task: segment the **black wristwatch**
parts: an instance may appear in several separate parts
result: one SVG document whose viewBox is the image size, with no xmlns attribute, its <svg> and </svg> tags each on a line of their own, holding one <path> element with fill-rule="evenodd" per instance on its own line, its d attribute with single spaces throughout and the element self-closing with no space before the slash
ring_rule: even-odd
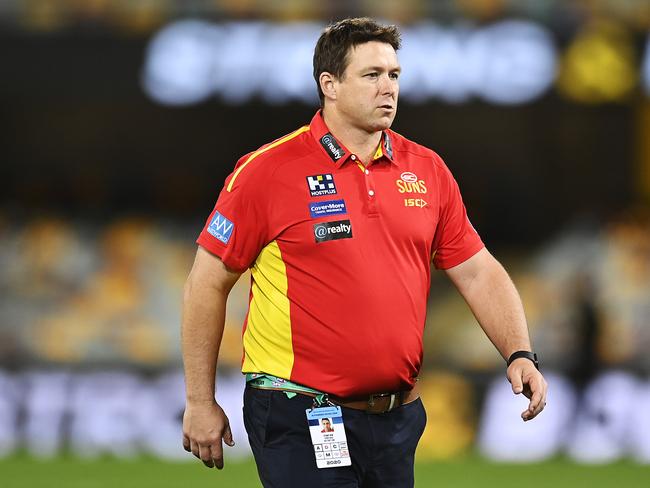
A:
<svg viewBox="0 0 650 488">
<path fill-rule="evenodd" d="M 537 370 L 539 370 L 539 363 L 538 359 L 537 354 L 529 351 L 525 351 L 517 351 L 511 354 L 507 361 L 507 368 L 515 360 L 519 358 L 525 358 L 533 362 Z"/>
</svg>

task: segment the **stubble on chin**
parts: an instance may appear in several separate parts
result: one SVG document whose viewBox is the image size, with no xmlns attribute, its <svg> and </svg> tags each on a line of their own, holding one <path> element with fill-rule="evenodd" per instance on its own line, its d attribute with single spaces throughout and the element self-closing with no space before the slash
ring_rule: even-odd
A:
<svg viewBox="0 0 650 488">
<path fill-rule="evenodd" d="M 394 117 L 383 117 L 380 119 L 375 121 L 372 128 L 373 132 L 383 131 L 388 129 L 391 127 L 394 120 Z"/>
</svg>

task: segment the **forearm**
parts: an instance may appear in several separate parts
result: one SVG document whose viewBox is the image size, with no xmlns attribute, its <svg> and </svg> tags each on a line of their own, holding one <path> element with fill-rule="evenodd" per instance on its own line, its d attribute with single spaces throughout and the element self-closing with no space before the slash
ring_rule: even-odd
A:
<svg viewBox="0 0 650 488">
<path fill-rule="evenodd" d="M 532 350 L 525 315 L 520 297 L 512 281 L 503 267 L 487 250 L 483 250 L 465 264 L 458 266 L 456 270 L 450 270 L 450 277 L 466 301 L 483 330 L 505 360 L 516 350 Z"/>
<path fill-rule="evenodd" d="M 190 276 L 185 286 L 181 340 L 186 388 L 187 402 L 214 402 L 215 394 L 215 379 L 218 354 L 224 327 L 227 294 L 209 286 L 203 286 Z"/>
<path fill-rule="evenodd" d="M 530 340 L 522 303 L 516 288 L 503 267 L 485 248 L 466 261 L 445 271 L 468 304 L 485 333 L 501 354 L 504 359 L 508 359 L 513 352 L 520 350 L 531 351 Z M 530 401 L 528 408 L 520 415 L 524 421 L 531 420 L 542 411 L 546 403 L 547 384 L 540 372 L 536 369 L 532 362 L 522 358 L 512 362 L 505 372 L 515 394 L 523 393 Z"/>
<path fill-rule="evenodd" d="M 480 325 L 488 337 L 501 354 L 505 360 L 514 352 L 520 350 L 531 350 L 528 328 L 521 299 L 512 281 L 502 266 L 496 260 L 493 266 L 478 275 L 470 287 L 465 298 Z"/>
</svg>

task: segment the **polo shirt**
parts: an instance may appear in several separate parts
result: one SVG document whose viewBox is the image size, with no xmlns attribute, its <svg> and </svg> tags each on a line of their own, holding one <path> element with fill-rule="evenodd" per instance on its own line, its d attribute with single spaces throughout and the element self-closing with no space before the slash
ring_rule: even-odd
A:
<svg viewBox="0 0 650 488">
<path fill-rule="evenodd" d="M 196 243 L 217 256 L 232 270 L 251 270 L 250 302 L 243 332 L 242 372 L 266 373 L 331 394 L 344 397 L 412 389 L 422 364 L 424 330 L 431 264 L 444 270 L 462 263 L 483 248 L 482 241 L 468 220 L 457 184 L 438 154 L 405 138 L 391 130 L 384 131 L 373 160 L 366 166 L 330 133 L 319 111 L 309 124 L 241 158 L 228 178 Z"/>
</svg>

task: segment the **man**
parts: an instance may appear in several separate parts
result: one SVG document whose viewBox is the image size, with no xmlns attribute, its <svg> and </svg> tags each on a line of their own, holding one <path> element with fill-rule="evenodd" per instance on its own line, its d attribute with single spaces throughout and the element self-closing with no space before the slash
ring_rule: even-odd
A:
<svg viewBox="0 0 650 488">
<path fill-rule="evenodd" d="M 331 426 L 331 423 L 329 419 L 327 418 L 325 418 L 321 420 L 323 428 L 321 431 L 321 433 L 327 433 L 334 432 L 334 430 Z"/>
<path fill-rule="evenodd" d="M 438 155 L 390 130 L 397 108 L 400 68 L 396 54 L 401 42 L 396 26 L 382 26 L 369 19 L 346 19 L 328 27 L 319 39 L 314 52 L 314 73 L 322 107 L 309 124 L 243 157 L 230 175 L 199 238 L 196 259 L 185 288 L 182 339 L 187 399 L 184 421 L 184 447 L 210 467 L 223 468 L 222 442 L 234 445 L 226 414 L 215 401 L 215 371 L 228 293 L 240 274 L 249 267 L 252 273 L 250 306 L 243 333 L 244 353 L 242 369 L 248 381 L 244 397 L 244 420 L 261 479 L 265 487 L 413 487 L 413 457 L 427 419 L 415 385 L 422 361 L 422 338 L 430 279 L 430 263 L 445 271 L 467 302 L 483 329 L 508 363 L 507 376 L 515 394 L 523 393 L 531 400 L 522 420 L 531 420 L 545 407 L 546 387 L 531 349 L 520 298 L 503 267 L 492 257 L 469 222 L 455 180 Z M 317 444 L 310 441 L 309 422 L 341 415 L 346 438 L 336 442 L 351 458 L 350 465 L 322 469 Z"/>
</svg>

